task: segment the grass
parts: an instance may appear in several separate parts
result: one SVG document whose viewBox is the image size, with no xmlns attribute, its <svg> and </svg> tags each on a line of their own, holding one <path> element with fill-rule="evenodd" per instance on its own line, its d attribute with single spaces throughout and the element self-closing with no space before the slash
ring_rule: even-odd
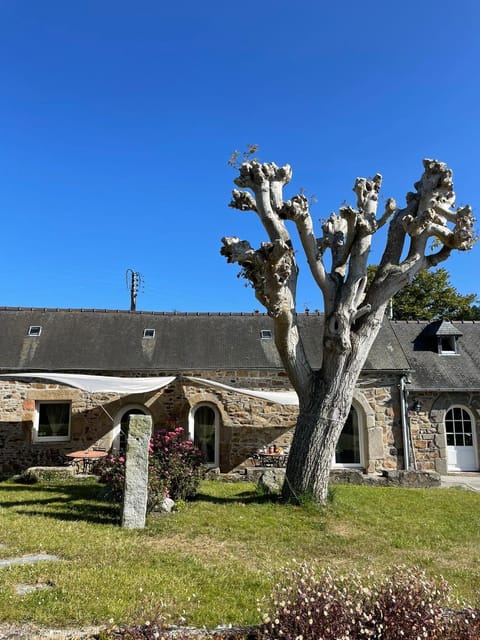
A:
<svg viewBox="0 0 480 640">
<path fill-rule="evenodd" d="M 257 600 L 269 594 L 281 568 L 294 558 L 336 568 L 343 573 L 354 567 L 360 571 L 373 569 L 380 572 L 399 564 L 420 566 L 431 575 L 442 575 L 457 586 L 458 594 L 472 601 L 480 586 L 480 495 L 459 490 L 412 490 L 336 485 L 333 502 L 325 509 L 287 505 L 256 493 L 254 485 L 204 482 L 197 499 L 175 514 L 150 517 L 144 531 L 129 531 L 118 527 L 118 508 L 99 499 L 99 485 L 93 480 L 81 482 L 56 481 L 28 486 L 6 482 L 0 485 L 0 559 L 40 552 L 59 555 L 59 561 L 0 567 L 0 619 L 6 622 L 20 621 L 52 626 L 105 623 L 112 620 L 118 623 L 151 618 L 158 608 L 170 621 L 212 627 L 221 624 L 254 624 L 258 622 Z M 46 588 L 17 596 L 18 584 L 50 585 Z"/>
</svg>

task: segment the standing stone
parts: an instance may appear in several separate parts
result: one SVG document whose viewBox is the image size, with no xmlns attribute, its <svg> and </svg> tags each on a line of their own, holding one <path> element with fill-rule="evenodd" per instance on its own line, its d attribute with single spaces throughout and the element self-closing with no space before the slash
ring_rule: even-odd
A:
<svg viewBox="0 0 480 640">
<path fill-rule="evenodd" d="M 150 416 L 140 415 L 130 415 L 129 420 L 126 453 L 124 496 L 122 516 L 122 527 L 132 529 L 144 528 L 145 524 L 147 504 L 147 496 L 149 449 L 149 443 L 152 431 L 152 420 Z"/>
</svg>

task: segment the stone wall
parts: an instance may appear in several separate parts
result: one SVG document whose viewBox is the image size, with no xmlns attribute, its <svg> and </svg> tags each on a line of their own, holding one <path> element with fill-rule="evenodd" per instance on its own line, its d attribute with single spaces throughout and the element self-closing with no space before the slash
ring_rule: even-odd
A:
<svg viewBox="0 0 480 640">
<path fill-rule="evenodd" d="M 475 422 L 476 431 L 477 453 L 480 440 L 480 393 L 446 392 L 442 393 L 436 392 L 416 392 L 411 394 L 409 413 L 410 427 L 418 470 L 435 471 L 443 475 L 448 472 L 447 457 L 447 448 L 445 430 L 445 414 L 452 406 L 460 406 L 468 409 L 471 413 Z M 415 410 L 415 401 L 420 401 L 421 406 L 419 410 Z"/>
<path fill-rule="evenodd" d="M 112 429 L 117 415 L 128 405 L 143 406 L 151 415 L 155 429 L 162 428 L 172 424 L 182 425 L 188 433 L 190 410 L 200 402 L 207 402 L 217 407 L 221 417 L 220 438 L 221 445 L 220 456 L 222 468 L 229 469 L 241 463 L 259 446 L 273 442 L 283 445 L 288 444 L 292 433 L 287 433 L 295 425 L 296 407 L 286 407 L 227 391 L 217 390 L 189 382 L 186 378 L 179 378 L 167 387 L 152 392 L 121 397 L 115 394 L 91 394 L 61 384 L 2 380 L 0 384 L 0 474 L 5 475 L 19 472 L 31 466 L 59 465 L 65 463 L 65 453 L 94 446 L 110 448 L 112 444 Z M 33 435 L 36 401 L 70 401 L 72 406 L 70 440 L 66 442 L 33 442 Z M 255 372 L 232 371 L 222 372 L 193 371 L 184 374 L 212 379 L 225 384 L 253 388 L 285 389 L 287 380 L 286 375 L 277 372 L 262 374 Z"/>
<path fill-rule="evenodd" d="M 367 440 L 366 465 L 366 471 L 370 473 L 379 472 L 385 469 L 398 470 L 404 467 L 400 402 L 399 381 L 397 376 L 386 376 L 381 378 L 371 379 L 366 382 L 360 379 L 360 387 L 356 393 L 356 397 L 363 396 L 366 402 L 362 406 L 357 408 L 366 420 L 366 436 Z"/>
<path fill-rule="evenodd" d="M 234 386 L 260 390 L 280 390 L 291 389 L 285 373 L 277 371 L 191 371 L 178 378 L 166 388 L 147 393 L 123 397 L 113 394 L 89 394 L 73 388 L 51 383 L 30 383 L 23 381 L 0 381 L 0 471 L 3 475 L 18 472 L 28 467 L 63 464 L 66 452 L 98 446 L 108 449 L 112 446 L 112 430 L 116 419 L 125 408 L 132 405 L 143 407 L 152 417 L 154 430 L 173 424 L 183 426 L 188 434 L 193 409 L 200 403 L 206 403 L 215 408 L 220 418 L 220 469 L 226 473 L 245 464 L 251 454 L 261 447 L 273 444 L 284 448 L 290 445 L 297 413 L 297 407 L 285 406 L 222 389 L 218 389 L 191 381 L 186 376 L 201 377 Z M 395 376 L 376 378 L 364 376 L 355 393 L 354 405 L 359 417 L 363 434 L 363 455 L 366 471 L 370 473 L 403 468 L 403 447 L 400 416 L 398 380 Z M 71 439 L 67 442 L 34 443 L 32 439 L 35 410 L 35 403 L 40 400 L 72 401 Z M 160 375 L 169 375 L 169 372 L 156 372 Z"/>
</svg>

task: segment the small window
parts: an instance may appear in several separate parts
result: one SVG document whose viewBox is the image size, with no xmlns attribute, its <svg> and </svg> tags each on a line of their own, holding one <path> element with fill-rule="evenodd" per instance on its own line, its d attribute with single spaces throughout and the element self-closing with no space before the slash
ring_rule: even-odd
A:
<svg viewBox="0 0 480 640">
<path fill-rule="evenodd" d="M 28 335 L 31 336 L 39 336 L 41 333 L 42 327 L 37 325 L 38 326 L 30 326 L 29 328 Z"/>
<path fill-rule="evenodd" d="M 443 336 L 439 337 L 438 341 L 439 347 L 439 353 L 442 355 L 450 355 L 457 354 L 457 341 L 456 336 L 449 335 L 447 336 Z"/>
<path fill-rule="evenodd" d="M 272 337 L 272 331 L 268 329 L 263 329 L 260 331 L 261 337 L 261 339 L 271 339 Z"/>
<path fill-rule="evenodd" d="M 449 409 L 445 417 L 445 427 L 447 442 L 447 446 L 473 446 L 473 430 L 471 417 L 466 410 L 460 407 L 454 407 Z"/>
<path fill-rule="evenodd" d="M 155 329 L 150 329 L 146 328 L 145 330 L 144 328 L 143 337 L 146 338 L 151 339 L 155 337 Z"/>
<path fill-rule="evenodd" d="M 71 402 L 55 402 L 37 402 L 36 407 L 34 427 L 34 441 L 38 442 L 61 441 L 68 441 L 70 438 Z"/>
</svg>

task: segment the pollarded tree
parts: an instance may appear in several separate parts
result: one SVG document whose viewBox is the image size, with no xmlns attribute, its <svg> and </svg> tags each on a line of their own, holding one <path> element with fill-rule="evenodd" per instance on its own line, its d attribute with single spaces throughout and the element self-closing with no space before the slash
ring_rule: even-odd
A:
<svg viewBox="0 0 480 640">
<path fill-rule="evenodd" d="M 378 199 L 382 178 L 378 173 L 373 179 L 357 178 L 354 188 L 357 200 L 357 207 L 345 206 L 323 223 L 321 237 L 315 235 L 308 200 L 302 193 L 284 201 L 283 189 L 293 176 L 290 165 L 279 167 L 273 163 L 245 162 L 241 164 L 235 184 L 243 190 L 233 190 L 232 207 L 257 213 L 269 239 L 257 249 L 235 237 L 223 237 L 222 255 L 241 266 L 241 273 L 253 286 L 256 296 L 273 320 L 275 343 L 290 381 L 299 398 L 299 412 L 287 466 L 283 492 L 285 497 L 297 499 L 308 492 L 320 503 L 326 502 L 330 466 L 337 442 L 349 412 L 356 383 L 372 344 L 377 336 L 389 300 L 421 270 L 434 266 L 447 259 L 454 249 L 467 250 L 474 245 L 472 209 L 468 206 L 456 209 L 451 172 L 443 162 L 425 159 L 423 176 L 415 185 L 416 192 L 407 195 L 405 208 L 398 208 L 394 200 L 389 198 L 382 213 L 377 214 Z M 291 221 L 297 229 L 312 275 L 323 295 L 325 320 L 324 324 L 322 368 L 314 371 L 307 360 L 297 322 L 296 307 L 297 262 L 287 221 Z M 390 220 L 385 249 L 374 279 L 366 292 L 368 258 L 373 234 Z M 428 240 L 435 237 L 437 249 L 431 255 L 426 255 Z M 323 258 L 328 251 L 331 258 L 329 271 Z"/>
</svg>

